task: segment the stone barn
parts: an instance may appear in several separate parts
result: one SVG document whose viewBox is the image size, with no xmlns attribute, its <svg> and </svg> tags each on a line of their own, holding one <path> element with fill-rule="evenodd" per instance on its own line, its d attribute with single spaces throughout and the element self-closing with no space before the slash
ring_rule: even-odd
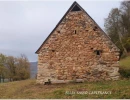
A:
<svg viewBox="0 0 130 100">
<path fill-rule="evenodd" d="M 37 83 L 43 84 L 48 82 L 49 81 L 56 83 L 62 82 L 77 81 L 92 81 L 111 80 L 115 80 L 119 79 L 119 72 L 118 74 L 119 67 L 119 63 L 118 65 L 120 51 L 118 48 L 111 40 L 106 34 L 99 26 L 88 14 L 77 2 L 74 2 L 66 13 L 49 35 L 36 52 L 38 55 L 38 66 Z"/>
</svg>

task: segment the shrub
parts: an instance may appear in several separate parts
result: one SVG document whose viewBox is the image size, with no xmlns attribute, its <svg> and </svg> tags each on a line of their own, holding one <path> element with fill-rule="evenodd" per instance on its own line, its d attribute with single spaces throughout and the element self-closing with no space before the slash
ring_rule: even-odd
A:
<svg viewBox="0 0 130 100">
<path fill-rule="evenodd" d="M 130 78 L 130 69 L 120 68 L 119 71 L 120 75 L 125 78 Z"/>
</svg>

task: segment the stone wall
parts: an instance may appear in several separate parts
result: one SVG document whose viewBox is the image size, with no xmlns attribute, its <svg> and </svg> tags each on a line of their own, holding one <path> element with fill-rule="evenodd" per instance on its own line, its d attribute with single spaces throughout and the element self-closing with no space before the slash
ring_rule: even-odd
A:
<svg viewBox="0 0 130 100">
<path fill-rule="evenodd" d="M 119 55 L 119 50 L 101 30 L 94 22 L 85 12 L 81 11 L 74 11 L 68 13 L 63 20 L 56 29 L 51 35 L 44 45 L 43 45 L 38 54 L 38 68 L 37 83 L 42 83 L 47 82 L 49 78 L 53 83 L 53 81 L 62 80 L 72 80 L 81 79 L 89 81 L 111 80 L 115 80 L 119 78 L 118 67 L 119 67 L 118 63 Z"/>
</svg>

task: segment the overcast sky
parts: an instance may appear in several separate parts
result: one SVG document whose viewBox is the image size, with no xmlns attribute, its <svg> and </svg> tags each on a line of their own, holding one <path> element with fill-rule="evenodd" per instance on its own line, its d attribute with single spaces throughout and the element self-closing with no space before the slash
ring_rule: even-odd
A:
<svg viewBox="0 0 130 100">
<path fill-rule="evenodd" d="M 20 54 L 24 54 L 28 57 L 29 61 L 37 61 L 37 54 L 35 54 L 35 52 L 50 33 L 65 13 L 69 8 L 72 5 L 73 1 L 0 1 L 0 53 L 7 54 L 5 55 L 19 56 Z M 86 11 L 98 24 L 103 30 L 104 28 L 104 18 L 106 18 L 112 8 L 119 7 L 121 1 L 118 0 L 114 1 L 101 1 L 95 0 L 97 1 L 92 0 L 92 1 L 81 1 L 77 1 Z"/>
</svg>

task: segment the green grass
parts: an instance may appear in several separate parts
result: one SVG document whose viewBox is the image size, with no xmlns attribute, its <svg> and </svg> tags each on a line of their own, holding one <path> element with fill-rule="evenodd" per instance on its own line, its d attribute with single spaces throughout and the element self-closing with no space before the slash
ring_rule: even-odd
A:
<svg viewBox="0 0 130 100">
<path fill-rule="evenodd" d="M 128 69 L 130 69 L 130 56 L 127 57 L 123 59 L 121 59 L 119 63 L 121 68 Z"/>
<path fill-rule="evenodd" d="M 130 80 L 128 80 L 124 79 L 124 80 L 113 81 L 95 82 L 76 83 L 62 84 L 55 85 L 57 84 L 49 85 L 40 85 L 35 83 L 35 80 L 27 80 L 14 82 L 6 83 L 1 83 L 0 86 L 0 98 L 3 99 L 36 99 L 34 98 L 43 99 L 56 99 L 60 98 L 67 99 L 84 99 L 89 98 L 94 99 L 98 98 L 103 99 L 113 98 L 111 99 L 120 98 L 118 99 L 126 98 L 130 98 Z M 110 94 L 85 94 L 85 93 L 92 93 L 93 91 L 97 91 L 106 92 L 110 91 L 112 93 Z M 84 94 L 77 94 L 80 92 L 80 93 L 84 93 Z"/>
</svg>

